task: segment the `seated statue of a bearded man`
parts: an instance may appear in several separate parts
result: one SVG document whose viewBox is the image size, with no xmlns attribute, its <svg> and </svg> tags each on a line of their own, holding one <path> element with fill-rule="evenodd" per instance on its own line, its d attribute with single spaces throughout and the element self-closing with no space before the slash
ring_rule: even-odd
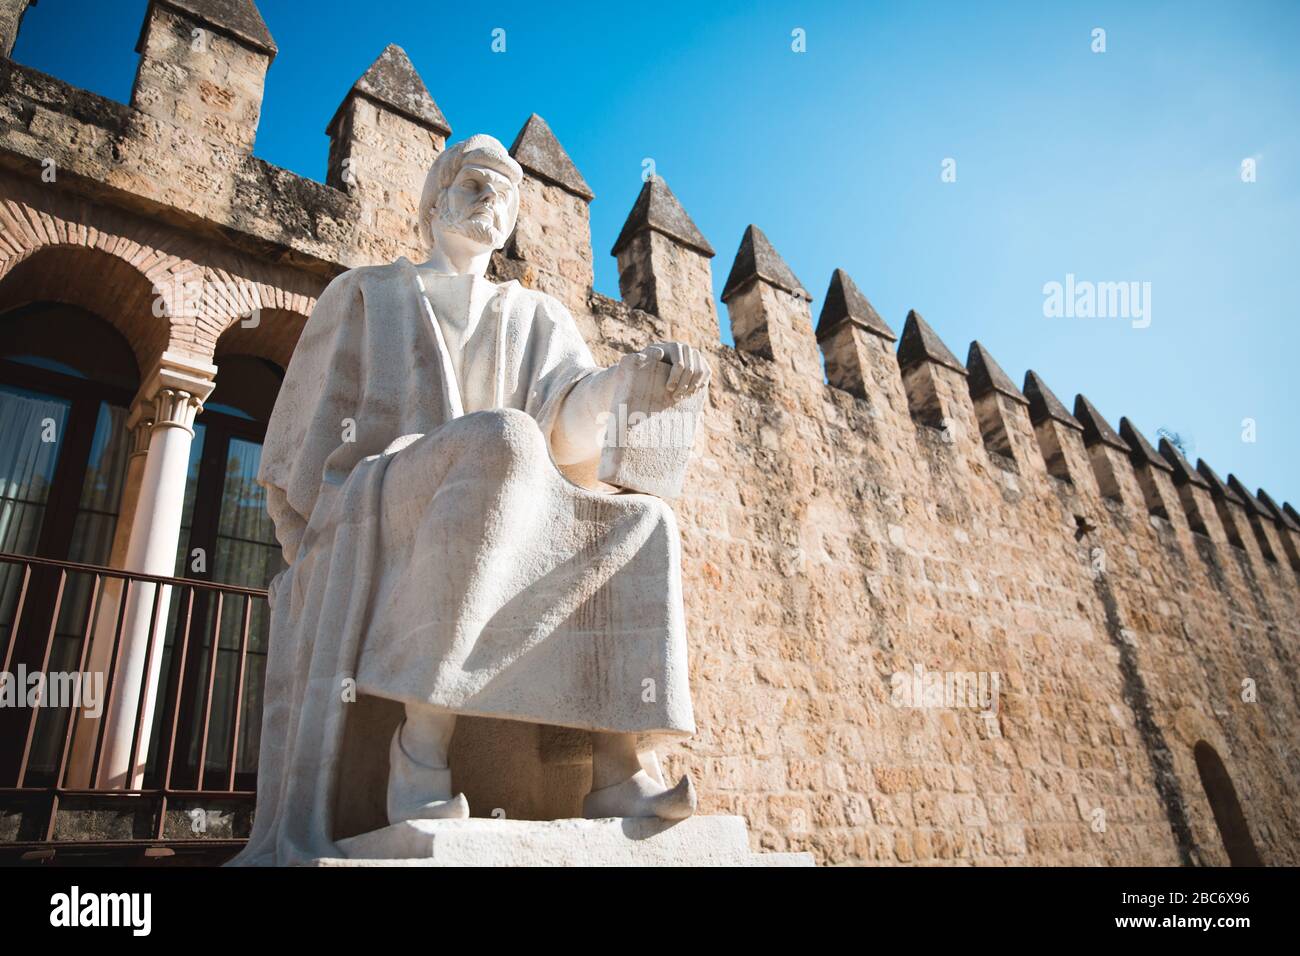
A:
<svg viewBox="0 0 1300 956">
<path fill-rule="evenodd" d="M 694 733 L 680 577 L 680 543 L 673 513 L 658 497 L 579 485 L 565 473 L 588 473 L 601 452 L 604 421 L 617 397 L 652 380 L 668 400 L 706 388 L 711 372 L 698 350 L 679 343 L 655 343 L 607 368 L 598 366 L 567 308 L 545 293 L 484 278 L 491 256 L 511 236 L 518 215 L 522 169 L 496 139 L 478 134 L 440 153 L 429 172 L 419 207 L 419 228 L 429 259 L 352 269 L 336 277 L 321 294 L 299 340 L 270 420 L 259 475 L 288 568 L 274 580 L 255 824 L 249 844 L 235 862 L 284 864 L 337 854 L 333 822 L 340 789 L 350 785 L 339 770 L 351 690 L 401 703 L 405 718 L 389 740 L 388 822 L 469 817 L 468 802 L 454 790 L 447 752 L 460 714 L 589 730 L 592 743 L 592 788 L 583 803 L 584 816 L 684 818 L 694 812 L 697 800 L 689 776 L 669 787 L 645 759 L 655 744 Z"/>
</svg>

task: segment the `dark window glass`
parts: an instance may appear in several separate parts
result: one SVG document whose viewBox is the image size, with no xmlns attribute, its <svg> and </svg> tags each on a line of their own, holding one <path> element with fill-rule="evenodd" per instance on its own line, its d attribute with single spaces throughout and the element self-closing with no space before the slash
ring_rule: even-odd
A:
<svg viewBox="0 0 1300 956">
<path fill-rule="evenodd" d="M 0 327 L 3 331 L 3 343 L 0 347 L 0 356 L 16 363 L 47 370 L 66 376 L 133 391 L 138 387 L 139 376 L 134 355 L 128 343 L 110 324 L 91 313 L 77 307 L 56 303 L 37 303 L 13 310 L 0 317 Z"/>
</svg>

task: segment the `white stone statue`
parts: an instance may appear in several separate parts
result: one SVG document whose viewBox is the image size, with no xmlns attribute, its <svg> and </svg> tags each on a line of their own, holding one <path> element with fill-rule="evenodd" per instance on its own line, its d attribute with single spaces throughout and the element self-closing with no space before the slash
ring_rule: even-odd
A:
<svg viewBox="0 0 1300 956">
<path fill-rule="evenodd" d="M 349 270 L 328 284 L 301 336 L 267 430 L 259 476 L 289 568 L 270 585 L 272 613 L 254 830 L 237 864 L 285 864 L 338 855 L 334 830 L 344 729 L 357 695 L 373 695 L 403 704 L 406 718 L 391 738 L 371 743 L 389 749 L 388 822 L 469 817 L 465 796 L 453 793 L 447 751 L 458 715 L 485 716 L 589 730 L 592 737 L 592 785 L 583 805 L 584 816 L 684 818 L 696 809 L 689 777 L 668 788 L 657 771 L 654 742 L 693 734 L 677 528 L 670 508 L 651 495 L 602 492 L 572 483 L 558 468 L 590 469 L 601 453 L 602 423 L 619 395 L 642 391 L 660 361 L 672 364 L 667 383 L 654 386 L 683 398 L 707 387 L 711 372 L 699 351 L 679 343 L 655 344 L 600 369 L 566 308 L 546 294 L 484 278 L 491 254 L 511 236 L 518 211 L 522 170 L 495 138 L 478 134 L 440 154 L 428 174 L 418 213 L 429 259 Z"/>
</svg>

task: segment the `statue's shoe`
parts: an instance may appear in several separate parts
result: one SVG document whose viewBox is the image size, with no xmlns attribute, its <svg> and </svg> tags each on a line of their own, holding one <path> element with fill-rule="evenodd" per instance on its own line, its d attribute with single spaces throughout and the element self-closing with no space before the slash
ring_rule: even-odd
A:
<svg viewBox="0 0 1300 956">
<path fill-rule="evenodd" d="M 666 789 L 652 779 L 643 769 L 622 783 L 590 792 L 583 801 L 583 817 L 590 819 L 613 817 L 656 817 L 666 820 L 680 820 L 691 816 L 697 808 L 697 796 L 689 776 L 683 776 L 677 785 Z"/>
<path fill-rule="evenodd" d="M 409 756 L 400 742 L 401 725 L 392 738 L 390 749 L 390 766 L 387 795 L 387 815 L 390 824 L 419 819 L 467 819 L 470 815 L 467 801 L 463 793 L 451 796 L 451 772 L 449 768 L 430 768 L 419 763 Z"/>
</svg>

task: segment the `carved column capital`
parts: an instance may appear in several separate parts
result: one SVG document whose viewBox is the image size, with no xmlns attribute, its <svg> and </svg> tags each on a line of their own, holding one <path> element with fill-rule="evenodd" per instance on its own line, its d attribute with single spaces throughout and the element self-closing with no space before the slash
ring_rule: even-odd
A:
<svg viewBox="0 0 1300 956">
<path fill-rule="evenodd" d="M 155 427 L 163 426 L 184 428 L 192 433 L 194 420 L 202 404 L 202 398 L 191 392 L 181 389 L 165 387 L 159 389 L 154 399 L 155 417 Z"/>
<path fill-rule="evenodd" d="M 133 431 L 133 454 L 136 450 L 134 430 L 140 428 L 147 434 L 160 427 L 174 427 L 183 429 L 192 435 L 195 417 L 214 388 L 217 367 L 170 352 L 163 352 L 141 389 L 127 424 Z"/>
<path fill-rule="evenodd" d="M 154 423 L 153 404 L 137 402 L 133 406 L 127 421 L 127 429 L 129 437 L 129 457 L 147 454 L 151 434 Z"/>
</svg>

